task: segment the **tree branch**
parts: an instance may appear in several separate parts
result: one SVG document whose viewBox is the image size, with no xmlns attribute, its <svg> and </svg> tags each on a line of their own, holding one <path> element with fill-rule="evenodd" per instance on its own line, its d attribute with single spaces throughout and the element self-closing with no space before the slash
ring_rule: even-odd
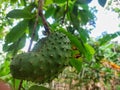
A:
<svg viewBox="0 0 120 90">
<path fill-rule="evenodd" d="M 38 24 L 38 15 L 37 13 L 35 24 L 34 22 L 34 26 L 31 38 L 30 43 L 28 50 L 28 53 L 30 51 L 32 44 L 35 34 L 36 28 Z"/>
<path fill-rule="evenodd" d="M 39 7 L 38 12 L 40 17 L 41 17 L 43 25 L 44 25 L 45 30 L 48 35 L 50 34 L 50 28 L 48 24 L 44 15 L 43 14 L 43 6 L 44 0 L 39 0 L 39 4 L 38 9 Z"/>
<path fill-rule="evenodd" d="M 64 21 L 66 14 L 68 11 L 68 6 L 69 0 L 67 0 L 66 5 L 66 10 L 64 12 L 62 19 L 62 23 L 64 23 Z"/>
</svg>

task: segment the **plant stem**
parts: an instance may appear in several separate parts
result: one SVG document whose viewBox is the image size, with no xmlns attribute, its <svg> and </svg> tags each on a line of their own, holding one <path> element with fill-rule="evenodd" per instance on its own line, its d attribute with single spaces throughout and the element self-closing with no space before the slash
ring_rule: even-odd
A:
<svg viewBox="0 0 120 90">
<path fill-rule="evenodd" d="M 66 3 L 66 8 L 63 15 L 62 19 L 62 23 L 63 25 L 64 21 L 66 15 L 68 11 L 68 6 L 69 0 L 67 0 Z"/>
<path fill-rule="evenodd" d="M 38 14 L 36 18 L 36 19 L 33 30 L 31 38 L 30 43 L 28 50 L 28 53 L 30 51 L 32 44 L 35 34 L 35 31 L 38 24 Z"/>
<path fill-rule="evenodd" d="M 42 20 L 42 22 L 44 26 L 45 30 L 48 35 L 50 34 L 50 28 L 48 24 L 44 15 L 43 14 L 43 6 L 44 0 L 39 0 L 39 4 L 38 9 L 39 7 L 38 11 L 39 9 L 38 13 Z"/>
<path fill-rule="evenodd" d="M 22 86 L 23 80 L 21 80 L 19 86 L 18 90 L 21 90 Z"/>
</svg>

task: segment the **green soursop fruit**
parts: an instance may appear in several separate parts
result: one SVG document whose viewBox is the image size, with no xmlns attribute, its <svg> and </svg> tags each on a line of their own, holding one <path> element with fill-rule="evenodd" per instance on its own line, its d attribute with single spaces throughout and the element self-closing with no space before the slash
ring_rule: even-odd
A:
<svg viewBox="0 0 120 90">
<path fill-rule="evenodd" d="M 25 80 L 36 82 L 42 83 L 51 81 L 52 80 L 56 77 L 58 76 L 58 74 L 62 72 L 65 67 L 68 63 L 70 58 L 71 58 L 71 47 L 70 42 L 68 38 L 65 34 L 58 32 L 52 32 L 47 38 L 46 36 L 44 43 L 43 41 L 41 45 L 38 44 L 42 42 L 38 42 L 33 49 L 33 51 L 27 53 L 23 53 L 16 56 L 15 56 L 10 65 L 10 67 L 11 73 L 14 78 Z"/>
<path fill-rule="evenodd" d="M 32 51 L 37 52 L 35 51 L 39 52 L 40 48 L 41 49 L 45 42 L 47 38 L 43 38 L 39 40 L 35 45 L 32 50 Z"/>
</svg>

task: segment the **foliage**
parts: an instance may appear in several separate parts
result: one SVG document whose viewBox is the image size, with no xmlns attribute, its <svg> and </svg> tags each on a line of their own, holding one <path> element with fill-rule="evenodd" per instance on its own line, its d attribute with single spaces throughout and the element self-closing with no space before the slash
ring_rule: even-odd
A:
<svg viewBox="0 0 120 90">
<path fill-rule="evenodd" d="M 94 40 L 89 36 L 89 32 L 92 30 L 87 27 L 88 24 L 93 23 L 92 25 L 94 28 L 95 24 L 95 8 L 90 8 L 88 4 L 93 2 L 91 1 L 93 0 L 45 0 L 43 6 L 39 5 L 38 1 L 36 0 L 5 0 L 1 0 L 0 3 L 1 10 L 0 11 L 0 25 L 1 23 L 0 30 L 0 39 L 3 43 L 4 41 L 3 50 L 4 51 L 1 55 L 5 55 L 3 64 L 2 62 L 0 68 L 0 79 L 4 80 L 11 84 L 12 88 L 16 89 L 21 88 L 20 84 L 20 80 L 15 79 L 11 76 L 9 68 L 10 63 L 12 57 L 13 59 L 16 54 L 23 52 L 22 50 L 25 46 L 27 42 L 28 39 L 30 43 L 28 48 L 28 52 L 32 50 L 31 46 L 33 45 L 33 41 L 37 43 L 42 36 L 39 35 L 42 31 L 45 37 L 49 34 L 49 30 L 52 31 L 58 30 L 65 34 L 70 39 L 72 48 L 72 57 L 70 61 L 68 66 L 69 66 L 75 69 L 73 73 L 77 75 L 72 78 L 76 78 L 80 81 L 78 84 L 79 86 L 83 84 L 85 85 L 88 84 L 92 79 L 94 82 L 98 82 L 101 77 L 101 73 L 104 73 L 102 79 L 104 78 L 105 83 L 110 81 L 109 80 L 115 75 L 112 75 L 114 71 L 117 69 L 112 67 L 111 63 L 114 62 L 114 65 L 119 66 L 117 62 L 120 56 L 118 53 L 120 53 L 119 47 L 118 43 L 111 43 L 110 41 L 120 35 L 120 31 L 112 34 L 108 34 L 101 36 L 98 40 Z M 23 81 L 23 86 L 22 88 L 29 90 L 39 89 L 50 90 L 47 88 L 42 86 L 46 86 L 44 85 L 35 85 L 37 84 L 31 82 Z M 98 2 L 103 8 L 108 0 L 98 0 Z M 118 13 L 120 11 L 118 7 L 117 7 L 113 10 Z M 104 67 L 104 62 L 108 62 L 106 63 L 111 67 Z M 10 8 L 12 9 L 8 12 L 9 7 Z M 41 11 L 42 8 L 42 13 Z M 69 73 L 68 74 L 70 77 Z"/>
</svg>

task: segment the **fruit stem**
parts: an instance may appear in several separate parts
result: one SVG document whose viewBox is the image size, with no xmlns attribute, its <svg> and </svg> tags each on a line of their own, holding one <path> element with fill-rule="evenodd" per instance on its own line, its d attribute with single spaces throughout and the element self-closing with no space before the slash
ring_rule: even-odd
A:
<svg viewBox="0 0 120 90">
<path fill-rule="evenodd" d="M 69 0 L 67 0 L 66 3 L 66 8 L 63 14 L 62 20 L 62 24 L 63 24 L 65 20 L 64 20 L 66 15 L 68 11 L 68 6 Z"/>
<path fill-rule="evenodd" d="M 39 0 L 38 5 L 38 13 L 42 20 L 42 22 L 44 26 L 45 30 L 48 35 L 50 34 L 50 28 L 46 19 L 43 13 L 43 6 L 44 0 Z"/>
</svg>

